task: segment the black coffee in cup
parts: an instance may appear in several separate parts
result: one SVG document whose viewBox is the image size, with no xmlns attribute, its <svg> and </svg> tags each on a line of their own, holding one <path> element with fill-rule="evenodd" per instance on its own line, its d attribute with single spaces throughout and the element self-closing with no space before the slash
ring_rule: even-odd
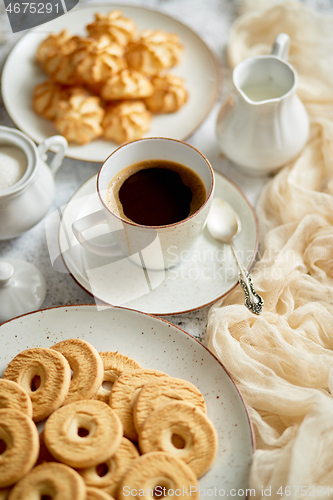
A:
<svg viewBox="0 0 333 500">
<path fill-rule="evenodd" d="M 205 201 L 207 196 L 204 184 L 198 175 L 189 168 L 179 163 L 162 160 L 151 160 L 134 164 L 121 171 L 111 182 L 108 189 L 107 204 L 111 210 L 117 212 L 121 216 L 137 224 L 151 226 L 162 226 L 176 223 L 195 213 Z"/>
</svg>

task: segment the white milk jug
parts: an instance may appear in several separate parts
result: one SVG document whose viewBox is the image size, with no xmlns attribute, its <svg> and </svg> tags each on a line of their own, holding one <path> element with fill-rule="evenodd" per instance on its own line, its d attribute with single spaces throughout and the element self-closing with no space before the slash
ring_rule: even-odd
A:
<svg viewBox="0 0 333 500">
<path fill-rule="evenodd" d="M 271 55 L 248 58 L 236 66 L 233 72 L 234 91 L 224 102 L 221 107 L 217 118 L 216 131 L 220 149 L 226 156 L 246 173 L 252 175 L 264 175 L 275 172 L 279 168 L 298 155 L 308 140 L 309 132 L 309 119 L 303 104 L 296 94 L 297 75 L 294 69 L 285 59 L 288 55 L 290 40 L 288 34 L 280 33 L 276 39 Z"/>
</svg>

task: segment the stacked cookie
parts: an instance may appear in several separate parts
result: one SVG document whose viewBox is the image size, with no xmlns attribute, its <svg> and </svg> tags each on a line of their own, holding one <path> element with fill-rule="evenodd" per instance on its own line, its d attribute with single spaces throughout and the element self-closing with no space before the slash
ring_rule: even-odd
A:
<svg viewBox="0 0 333 500">
<path fill-rule="evenodd" d="M 66 29 L 57 34 L 51 34 L 39 45 L 36 56 L 37 63 L 50 78 L 35 87 L 33 95 L 33 109 L 39 115 L 54 122 L 57 129 L 70 142 L 85 144 L 99 137 L 114 141 L 119 144 L 141 138 L 149 129 L 152 113 L 172 113 L 177 111 L 186 103 L 188 96 L 183 80 L 167 72 L 179 63 L 183 49 L 181 42 L 176 34 L 150 29 L 139 31 L 134 21 L 125 17 L 121 11 L 115 10 L 105 15 L 97 13 L 93 22 L 87 25 L 88 37 L 73 36 Z"/>
<path fill-rule="evenodd" d="M 213 464 L 217 450 L 217 436 L 214 427 L 206 415 L 206 406 L 203 396 L 194 385 L 184 380 L 171 377 L 160 371 L 141 368 L 136 361 L 117 352 L 98 352 L 92 345 L 82 339 L 68 339 L 48 348 L 32 348 L 18 354 L 8 365 L 0 385 L 0 499 L 13 500 L 43 498 L 62 500 L 99 499 L 134 497 L 133 491 L 143 490 L 149 496 L 148 491 L 164 491 L 164 496 L 168 497 L 168 490 L 179 490 L 181 499 L 191 487 L 194 499 L 198 496 L 198 478 L 207 472 Z M 35 423 L 45 421 L 44 429 L 39 435 Z"/>
</svg>

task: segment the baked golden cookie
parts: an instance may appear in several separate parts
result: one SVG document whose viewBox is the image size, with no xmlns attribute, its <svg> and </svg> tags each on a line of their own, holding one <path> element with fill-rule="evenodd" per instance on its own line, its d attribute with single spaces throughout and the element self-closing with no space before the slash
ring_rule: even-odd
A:
<svg viewBox="0 0 333 500">
<path fill-rule="evenodd" d="M 76 468 L 83 468 L 93 466 L 108 459 L 112 455 L 116 452 L 121 442 L 122 436 L 122 425 L 117 415 L 109 406 L 102 402 L 94 400 L 80 400 L 66 405 L 59 409 L 50 416 L 46 422 L 45 426 L 44 435 L 45 444 L 52 455 L 59 461 Z"/>
<path fill-rule="evenodd" d="M 197 387 L 185 380 L 178 378 L 167 377 L 165 378 L 162 377 L 143 386 L 136 399 L 134 405 L 133 413 L 136 430 L 139 431 L 146 419 L 154 410 L 167 403 L 174 401 L 185 401 L 194 405 L 206 414 L 206 404 L 203 396 Z"/>
<path fill-rule="evenodd" d="M 147 107 L 151 112 L 158 113 L 172 113 L 178 111 L 187 101 L 188 97 L 188 93 L 185 87 L 184 79 L 168 73 L 167 74 L 154 76 L 151 81 L 154 88 L 153 93 L 148 97 L 144 101 Z"/>
<path fill-rule="evenodd" d="M 87 487 L 86 490 L 86 495 L 85 500 L 111 500 L 112 497 L 103 491 L 96 488 L 91 487 Z"/>
<path fill-rule="evenodd" d="M 37 459 L 39 448 L 39 441 L 37 428 L 30 417 L 15 409 L 4 408 L 0 410 L 0 488 L 2 489 L 13 485 L 33 467 Z"/>
<path fill-rule="evenodd" d="M 48 79 L 35 87 L 33 91 L 32 104 L 34 111 L 39 115 L 46 119 L 51 120 L 55 119 L 57 115 L 59 102 L 63 97 L 67 97 L 63 92 L 63 86 L 57 82 L 53 81 L 52 79 Z"/>
<path fill-rule="evenodd" d="M 136 398 L 141 388 L 147 383 L 160 377 L 167 377 L 167 375 L 161 371 L 149 369 L 138 369 L 120 376 L 115 382 L 112 389 L 109 403 L 112 409 L 114 409 L 122 422 L 124 431 L 124 436 L 133 441 L 137 441 L 138 436 L 133 421 L 133 406 Z"/>
<path fill-rule="evenodd" d="M 121 144 L 139 139 L 147 132 L 149 131 L 151 122 L 151 114 L 146 108 L 143 102 L 136 100 L 132 101 L 124 101 L 118 104 L 109 106 L 106 110 L 102 125 L 104 138 L 116 142 L 117 144 Z"/>
<path fill-rule="evenodd" d="M 134 490 L 143 490 L 149 499 L 162 498 L 165 500 L 175 500 L 175 498 L 183 499 L 189 497 L 193 500 L 199 499 L 199 488 L 197 480 L 192 470 L 181 460 L 167 453 L 161 452 L 152 452 L 141 456 L 132 466 L 122 479 L 119 489 L 118 496 L 119 500 L 124 500 L 127 498 L 133 500 L 138 498 L 130 493 Z M 146 492 L 150 490 L 156 490 L 154 496 Z"/>
<path fill-rule="evenodd" d="M 108 79 L 102 87 L 100 93 L 101 97 L 105 100 L 134 99 L 144 98 L 152 94 L 153 90 L 153 87 L 149 79 L 143 74 L 135 70 L 126 68 Z"/>
<path fill-rule="evenodd" d="M 123 13 L 119 10 L 113 10 L 106 14 L 96 13 L 95 16 L 95 20 L 91 23 L 87 25 L 87 30 L 90 36 L 94 38 L 98 38 L 102 36 L 107 36 L 110 42 L 115 42 L 121 45 L 126 46 L 130 40 L 131 40 L 137 35 L 137 28 L 135 23 L 132 19 L 124 17 Z"/>
<path fill-rule="evenodd" d="M 163 32 L 165 31 L 148 29 L 141 32 L 139 39 L 129 43 L 126 53 L 126 59 L 129 67 L 148 75 L 154 75 L 166 69 L 168 69 L 178 64 L 183 51 L 183 47 L 177 34 L 170 33 Z"/>
<path fill-rule="evenodd" d="M 43 62 L 42 67 L 45 72 L 52 77 L 52 79 L 62 84 L 69 85 L 79 85 L 83 82 L 77 72 L 77 66 L 83 56 L 82 55 L 80 49 L 85 42 L 85 40 L 77 36 L 74 36 L 65 41 L 57 47 L 57 50 L 51 51 L 48 57 Z"/>
<path fill-rule="evenodd" d="M 93 467 L 78 470 L 87 485 L 101 489 L 113 497 L 117 497 L 117 492 L 121 479 L 134 462 L 139 456 L 139 452 L 132 442 L 125 438 L 122 438 L 121 444 L 115 453 L 108 460 Z"/>
<path fill-rule="evenodd" d="M 60 353 L 46 348 L 38 347 L 25 350 L 18 354 L 8 365 L 4 374 L 4 378 L 19 383 L 28 394 L 32 402 L 33 410 L 33 421 L 38 422 L 45 419 L 55 410 L 63 404 L 67 395 L 71 378 L 71 374 L 69 365 L 65 357 Z"/>
<path fill-rule="evenodd" d="M 32 406 L 31 400 L 27 392 L 17 383 L 10 380 L 4 379 L 0 379 L 0 408 L 10 408 L 18 410 L 24 413 L 29 417 L 32 418 L 33 411 Z"/>
<path fill-rule="evenodd" d="M 67 87 L 51 79 L 49 79 L 34 88 L 32 103 L 33 108 L 36 113 L 46 119 L 53 120 L 57 117 L 59 109 L 59 105 L 61 101 L 67 101 L 71 95 L 78 94 L 89 96 L 88 92 L 78 87 Z"/>
<path fill-rule="evenodd" d="M 204 475 L 211 467 L 216 457 L 218 440 L 216 430 L 206 415 L 193 405 L 189 403 L 181 401 L 175 401 L 159 407 L 152 413 L 147 418 L 140 429 L 139 436 L 139 445 L 142 453 L 147 453 L 153 451 L 164 451 L 176 456 L 188 464 L 198 478 Z"/>
<path fill-rule="evenodd" d="M 81 47 L 73 54 L 72 59 L 75 66 L 78 77 L 86 84 L 95 84 L 100 82 L 104 82 L 115 74 L 124 69 L 126 65 L 123 56 L 123 49 L 120 45 L 115 43 L 109 44 L 105 44 L 105 37 L 98 40 L 88 39 L 83 43 L 82 41 Z"/>
<path fill-rule="evenodd" d="M 8 500 L 35 500 L 39 499 L 66 500 L 86 500 L 86 488 L 83 480 L 77 472 L 66 465 L 58 463 L 45 463 L 34 468 L 16 484 L 10 493 Z"/>
<path fill-rule="evenodd" d="M 66 55 L 72 53 L 76 49 L 78 40 L 77 41 L 77 37 L 73 37 L 67 30 L 63 30 L 59 33 L 52 33 L 46 38 L 42 41 L 37 50 L 36 56 L 36 60 L 45 71 L 45 65 L 50 59 L 56 55 Z"/>
<path fill-rule="evenodd" d="M 102 360 L 103 364 L 104 373 L 103 378 L 103 383 L 105 382 L 110 385 L 114 383 L 120 375 L 126 372 L 141 368 L 141 366 L 134 360 L 118 352 L 107 351 L 103 352 L 98 352 Z M 98 390 L 94 398 L 104 402 L 108 404 L 111 390 L 106 389 L 102 384 Z"/>
<path fill-rule="evenodd" d="M 59 105 L 59 110 L 57 118 L 54 122 L 55 128 L 70 142 L 81 144 L 86 144 L 101 136 L 103 132 L 101 125 L 104 115 L 104 110 L 101 104 L 100 98 L 96 96 L 75 95 L 75 94 L 66 101 L 62 101 Z"/>
<path fill-rule="evenodd" d="M 100 50 L 107 49 L 109 53 L 115 55 L 119 57 L 123 57 L 125 52 L 125 47 L 121 44 L 115 41 L 110 41 L 109 37 L 106 35 L 101 35 L 96 38 L 89 38 L 90 42 L 94 42 L 96 47 Z"/>
<path fill-rule="evenodd" d="M 52 346 L 51 349 L 61 353 L 66 358 L 73 373 L 67 397 L 64 402 L 65 404 L 84 399 L 88 399 L 94 395 L 102 382 L 104 373 L 103 363 L 95 347 L 88 342 L 82 339 L 73 338 L 64 340 Z"/>
</svg>

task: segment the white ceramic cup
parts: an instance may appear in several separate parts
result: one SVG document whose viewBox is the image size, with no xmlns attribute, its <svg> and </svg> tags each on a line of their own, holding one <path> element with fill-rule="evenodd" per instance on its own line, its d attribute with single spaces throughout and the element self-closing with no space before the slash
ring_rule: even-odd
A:
<svg viewBox="0 0 333 500">
<path fill-rule="evenodd" d="M 158 270 L 167 269 L 178 264 L 185 258 L 203 231 L 212 201 L 215 182 L 213 169 L 203 154 L 193 147 L 183 142 L 167 138 L 146 138 L 122 145 L 109 156 L 100 169 L 97 180 L 97 192 L 102 206 L 101 210 L 88 215 L 74 222 L 72 226 L 74 234 L 82 246 L 88 250 L 99 255 L 112 257 L 124 255 L 139 265 L 147 269 Z M 115 176 L 124 169 L 137 163 L 150 160 L 161 160 L 179 163 L 189 168 L 199 176 L 205 186 L 206 194 L 206 199 L 197 211 L 183 220 L 172 224 L 161 226 L 149 226 L 137 224 L 120 216 L 116 211 L 111 210 L 106 201 L 108 187 Z M 114 239 L 114 243 L 106 246 L 99 245 L 85 238 L 83 232 L 99 224 L 106 224 Z"/>
</svg>

